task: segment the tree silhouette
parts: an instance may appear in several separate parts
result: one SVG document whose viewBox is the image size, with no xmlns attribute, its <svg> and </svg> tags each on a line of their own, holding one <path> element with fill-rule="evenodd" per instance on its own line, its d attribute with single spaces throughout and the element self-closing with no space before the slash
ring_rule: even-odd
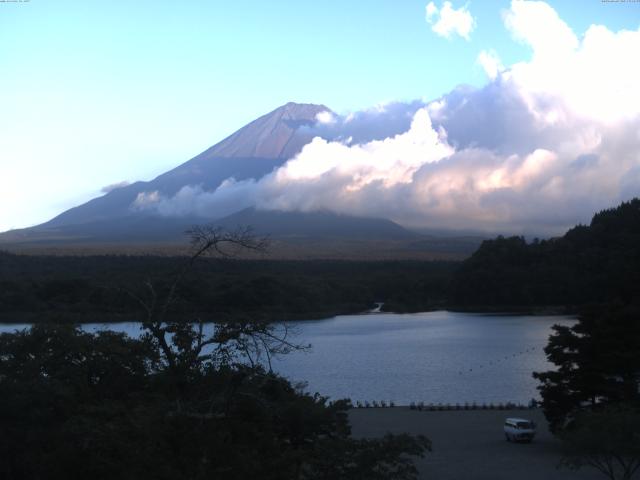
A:
<svg viewBox="0 0 640 480">
<path fill-rule="evenodd" d="M 545 372 L 537 372 L 532 375 L 542 383 L 539 387 L 543 400 L 542 405 L 552 431 L 560 431 L 579 411 L 609 404 L 626 403 L 635 404 L 640 402 L 640 312 L 636 307 L 612 306 L 608 305 L 588 308 L 581 314 L 577 323 L 570 327 L 557 325 L 553 327 L 555 333 L 551 335 L 545 351 L 550 362 L 556 365 L 557 369 Z"/>
<path fill-rule="evenodd" d="M 73 325 L 36 325 L 27 331 L 0 335 L 0 477 L 11 479 L 191 479 L 220 478 L 239 480 L 260 478 L 269 480 L 340 479 L 416 479 L 417 471 L 411 457 L 422 456 L 430 449 L 430 442 L 422 436 L 390 435 L 380 439 L 352 439 L 347 414 L 350 403 L 344 400 L 332 402 L 318 394 L 308 394 L 270 370 L 268 356 L 298 348 L 287 336 L 287 331 L 260 322 L 227 322 L 208 329 L 203 320 L 188 317 L 180 320 L 169 314 L 180 298 L 180 286 L 196 259 L 211 251 L 226 254 L 239 248 L 262 248 L 263 242 L 251 236 L 247 230 L 229 234 L 213 229 L 198 229 L 192 233 L 194 251 L 168 282 L 147 281 L 140 292 L 129 292 L 142 308 L 144 334 L 139 340 L 111 332 L 88 333 Z"/>
<path fill-rule="evenodd" d="M 573 469 L 589 466 L 595 468 L 612 480 L 620 479 L 629 480 L 640 467 L 640 312 L 635 306 L 607 305 L 587 309 L 581 314 L 577 323 L 570 327 L 556 325 L 545 351 L 550 362 L 556 365 L 556 370 L 534 373 L 534 377 L 541 381 L 539 388 L 543 399 L 542 406 L 552 431 L 562 440 L 567 452 L 561 464 Z"/>
</svg>

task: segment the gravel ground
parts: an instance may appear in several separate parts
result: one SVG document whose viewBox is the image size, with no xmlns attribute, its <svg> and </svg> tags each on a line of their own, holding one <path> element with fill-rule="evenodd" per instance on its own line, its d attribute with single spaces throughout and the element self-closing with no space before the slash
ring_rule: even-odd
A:
<svg viewBox="0 0 640 480">
<path fill-rule="evenodd" d="M 605 479 L 599 472 L 586 467 L 577 472 L 556 468 L 561 456 L 560 444 L 548 431 L 546 422 L 541 410 L 511 411 L 477 410 L 471 411 L 444 411 L 432 412 L 411 410 L 407 407 L 352 409 L 349 414 L 354 436 L 365 437 L 379 437 L 387 432 L 396 433 L 422 434 L 430 438 L 433 444 L 433 451 L 417 461 L 421 479 L 438 480 L 590 480 Z M 534 420 L 538 426 L 537 436 L 531 444 L 515 444 L 506 441 L 502 428 L 506 417 L 520 417 Z"/>
</svg>

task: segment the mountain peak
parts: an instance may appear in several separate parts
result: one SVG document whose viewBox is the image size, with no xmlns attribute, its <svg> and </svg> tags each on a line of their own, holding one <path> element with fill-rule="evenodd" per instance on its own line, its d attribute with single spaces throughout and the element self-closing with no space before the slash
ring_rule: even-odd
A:
<svg viewBox="0 0 640 480">
<path fill-rule="evenodd" d="M 189 185 L 197 185 L 207 190 L 214 190 L 226 179 L 233 178 L 239 181 L 251 178 L 257 179 L 267 174 L 297 154 L 304 146 L 312 140 L 313 135 L 311 131 L 302 127 L 315 125 L 317 114 L 329 110 L 325 105 L 308 104 L 289 102 L 262 116 L 197 156 L 173 169 L 160 175 L 150 182 L 139 182 L 117 189 L 77 207 L 70 209 L 37 228 L 55 228 L 66 225 L 76 225 L 90 223 L 107 219 L 126 218 L 132 215 L 131 205 L 140 193 L 153 192 L 169 197 L 173 196 L 183 187 Z M 211 218 L 215 217 L 216 212 L 211 212 Z"/>
<path fill-rule="evenodd" d="M 206 157 L 243 157 L 276 158 L 287 159 L 298 153 L 304 145 L 310 141 L 309 135 L 297 131 L 300 127 L 313 125 L 319 112 L 330 111 L 325 105 L 308 104 L 289 102 L 262 116 L 250 123 L 205 152 Z"/>
<path fill-rule="evenodd" d="M 270 113 L 282 112 L 286 116 L 291 119 L 298 120 L 302 120 L 315 121 L 316 115 L 324 111 L 330 111 L 330 109 L 324 105 L 319 104 L 289 102 Z"/>
</svg>

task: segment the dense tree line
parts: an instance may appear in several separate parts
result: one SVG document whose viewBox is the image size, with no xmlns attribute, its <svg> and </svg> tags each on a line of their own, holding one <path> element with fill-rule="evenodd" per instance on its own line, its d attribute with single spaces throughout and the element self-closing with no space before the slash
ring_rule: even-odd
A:
<svg viewBox="0 0 640 480">
<path fill-rule="evenodd" d="M 252 319 L 275 320 L 315 318 L 364 311 L 378 301 L 384 301 L 386 310 L 400 312 L 426 310 L 443 307 L 473 309 L 529 309 L 551 306 L 577 311 L 581 305 L 603 302 L 633 302 L 640 298 L 640 200 L 636 199 L 596 214 L 588 226 L 577 226 L 558 238 L 528 242 L 522 237 L 501 237 L 484 242 L 472 256 L 463 262 L 405 261 L 293 261 L 205 259 L 193 268 L 180 287 L 181 304 L 175 311 L 196 313 L 210 319 Z M 126 290 L 151 278 L 160 283 L 180 267 L 183 257 L 106 255 L 100 256 L 26 256 L 0 252 L 0 319 L 5 321 L 20 320 L 60 320 L 85 321 L 89 316 L 99 321 L 130 320 L 138 305 L 126 295 Z"/>
<path fill-rule="evenodd" d="M 180 301 L 173 314 L 189 312 L 210 320 L 252 319 L 264 320 L 308 319 L 367 310 L 377 301 L 384 301 L 388 309 L 395 311 L 418 311 L 441 307 L 446 302 L 448 285 L 457 262 L 426 262 L 396 261 L 374 262 L 334 261 L 283 261 L 204 258 L 193 267 L 180 286 Z M 81 321 L 95 321 L 131 320 L 138 311 L 138 305 L 126 292 L 150 279 L 162 285 L 181 265 L 185 258 L 150 256 L 31 256 L 0 253 L 0 319 L 7 321 L 23 320 L 36 321 L 52 320 Z"/>
<path fill-rule="evenodd" d="M 498 238 L 483 242 L 478 250 L 461 267 L 456 273 L 451 287 L 450 300 L 453 305 L 464 306 L 495 306 L 499 307 L 528 306 L 567 306 L 575 310 L 582 305 L 605 302 L 631 303 L 640 301 L 640 199 L 634 199 L 617 207 L 597 213 L 588 226 L 578 226 L 569 230 L 563 237 L 527 243 L 523 237 Z"/>
</svg>

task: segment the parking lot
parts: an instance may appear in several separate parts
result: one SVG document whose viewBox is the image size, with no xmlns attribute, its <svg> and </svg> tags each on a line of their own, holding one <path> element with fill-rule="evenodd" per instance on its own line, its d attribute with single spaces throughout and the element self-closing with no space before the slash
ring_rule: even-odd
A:
<svg viewBox="0 0 640 480">
<path fill-rule="evenodd" d="M 575 472 L 563 468 L 558 470 L 557 465 L 561 458 L 561 445 L 548 431 L 546 422 L 541 410 L 508 411 L 488 410 L 460 411 L 423 411 L 411 410 L 407 407 L 355 409 L 349 413 L 354 435 L 364 437 L 378 437 L 388 432 L 397 433 L 423 434 L 433 441 L 433 451 L 424 458 L 417 461 L 421 479 L 440 480 L 579 480 L 604 479 L 603 474 L 588 468 Z M 511 443 L 506 441 L 503 432 L 503 424 L 506 417 L 519 417 L 531 419 L 538 424 L 537 438 L 531 444 Z"/>
</svg>

